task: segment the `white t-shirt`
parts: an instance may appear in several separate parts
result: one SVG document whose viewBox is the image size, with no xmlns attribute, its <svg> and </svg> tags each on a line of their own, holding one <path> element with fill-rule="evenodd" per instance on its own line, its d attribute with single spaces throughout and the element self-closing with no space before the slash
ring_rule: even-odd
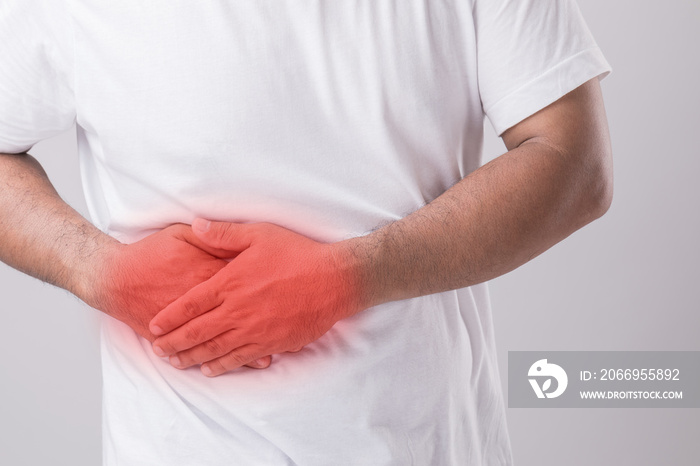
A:
<svg viewBox="0 0 700 466">
<path fill-rule="evenodd" d="M 128 243 L 175 222 L 189 222 L 197 216 L 231 221 L 276 223 L 318 240 L 335 241 L 362 234 L 416 210 L 480 165 L 484 114 L 500 133 L 592 78 L 610 71 L 572 0 L 303 0 L 193 1 L 3 0 L 0 4 L 0 152 L 20 152 L 77 122 L 82 175 L 91 218 L 102 230 Z M 104 456 L 106 465 L 512 465 L 487 287 L 483 285 L 377 306 L 343 321 L 300 353 L 278 355 L 268 370 L 243 369 L 214 379 L 204 378 L 196 368 L 180 372 L 153 354 L 149 344 L 124 325 L 105 316 L 102 337 L 104 384 Z"/>
</svg>

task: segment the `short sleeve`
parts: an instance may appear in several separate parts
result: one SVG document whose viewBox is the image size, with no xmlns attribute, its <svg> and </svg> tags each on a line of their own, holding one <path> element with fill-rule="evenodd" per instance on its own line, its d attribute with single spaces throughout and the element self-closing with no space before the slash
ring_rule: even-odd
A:
<svg viewBox="0 0 700 466">
<path fill-rule="evenodd" d="M 72 33 L 62 1 L 50 0 L 1 0 L 0 5 L 0 153 L 18 153 L 26 151 L 36 143 L 70 128 L 75 120 L 75 101 L 72 86 Z"/>
<path fill-rule="evenodd" d="M 474 20 L 476 25 L 479 90 L 484 111 L 499 136 L 509 128 L 557 100 L 595 76 L 601 79 L 610 73 L 611 69 L 587 27 L 575 0 L 474 0 Z"/>
</svg>

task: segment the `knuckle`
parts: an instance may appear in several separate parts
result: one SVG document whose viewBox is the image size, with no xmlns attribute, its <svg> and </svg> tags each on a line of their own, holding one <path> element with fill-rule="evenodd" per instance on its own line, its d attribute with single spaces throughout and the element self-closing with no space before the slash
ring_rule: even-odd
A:
<svg viewBox="0 0 700 466">
<path fill-rule="evenodd" d="M 203 297 L 202 298 L 202 302 L 207 304 L 207 310 L 212 307 L 220 303 L 220 289 L 213 287 L 207 287 Z"/>
<path fill-rule="evenodd" d="M 155 342 L 163 351 L 167 356 L 176 352 L 176 349 L 174 345 L 171 341 L 162 339 L 160 339 Z"/>
<path fill-rule="evenodd" d="M 225 353 L 224 349 L 221 343 L 216 339 L 212 339 L 203 343 L 204 348 L 208 354 L 220 355 Z"/>
<path fill-rule="evenodd" d="M 200 306 L 198 301 L 190 300 L 184 300 L 182 311 L 184 316 L 190 319 L 196 317 L 200 315 Z"/>
<path fill-rule="evenodd" d="M 225 365 L 227 368 L 227 370 L 232 370 L 240 367 L 249 362 L 255 358 L 250 358 L 239 352 L 232 352 L 221 359 L 225 359 Z"/>
<path fill-rule="evenodd" d="M 230 232 L 228 225 L 220 223 L 212 223 L 210 233 L 213 240 L 218 242 L 221 244 L 225 244 L 229 238 Z"/>
<path fill-rule="evenodd" d="M 200 342 L 202 335 L 202 330 L 198 326 L 192 325 L 188 325 L 185 329 L 185 333 L 184 337 L 185 341 L 192 344 Z"/>
</svg>

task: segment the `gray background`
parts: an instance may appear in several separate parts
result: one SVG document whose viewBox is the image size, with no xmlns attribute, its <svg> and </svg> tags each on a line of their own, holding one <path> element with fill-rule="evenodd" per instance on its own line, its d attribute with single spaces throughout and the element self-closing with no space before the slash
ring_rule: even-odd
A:
<svg viewBox="0 0 700 466">
<path fill-rule="evenodd" d="M 603 84 L 614 145 L 616 184 L 615 202 L 608 214 L 525 266 L 492 282 L 492 296 L 504 392 L 507 396 L 507 350 L 699 350 L 700 311 L 697 303 L 700 225 L 699 151 L 696 140 L 700 115 L 700 0 L 582 0 L 578 1 L 593 32 L 615 71 Z M 0 464 L 9 466 L 50 464 L 95 465 L 100 463 L 100 388 L 99 349 L 94 316 L 72 296 L 0 265 L 1 300 L 0 379 Z M 700 463 L 700 409 L 507 409 L 515 462 L 520 465 L 660 465 L 695 465 Z M 85 214 L 73 137 L 69 133 L 38 145 L 34 150 L 64 198 Z M 487 124 L 486 157 L 499 155 L 505 149 Z"/>
</svg>

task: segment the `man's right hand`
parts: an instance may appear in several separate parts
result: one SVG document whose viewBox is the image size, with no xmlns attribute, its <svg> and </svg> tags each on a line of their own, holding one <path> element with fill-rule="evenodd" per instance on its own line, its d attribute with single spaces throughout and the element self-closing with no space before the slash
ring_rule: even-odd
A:
<svg viewBox="0 0 700 466">
<path fill-rule="evenodd" d="M 103 251 L 96 266 L 97 272 L 89 286 L 87 294 L 84 299 L 88 304 L 125 323 L 146 339 L 153 341 L 155 338 L 148 329 L 148 323 L 159 311 L 197 285 L 209 279 L 228 263 L 211 255 L 196 246 L 199 241 L 194 235 L 189 225 L 175 224 L 151 235 L 135 243 L 126 245 L 114 243 Z"/>
</svg>

